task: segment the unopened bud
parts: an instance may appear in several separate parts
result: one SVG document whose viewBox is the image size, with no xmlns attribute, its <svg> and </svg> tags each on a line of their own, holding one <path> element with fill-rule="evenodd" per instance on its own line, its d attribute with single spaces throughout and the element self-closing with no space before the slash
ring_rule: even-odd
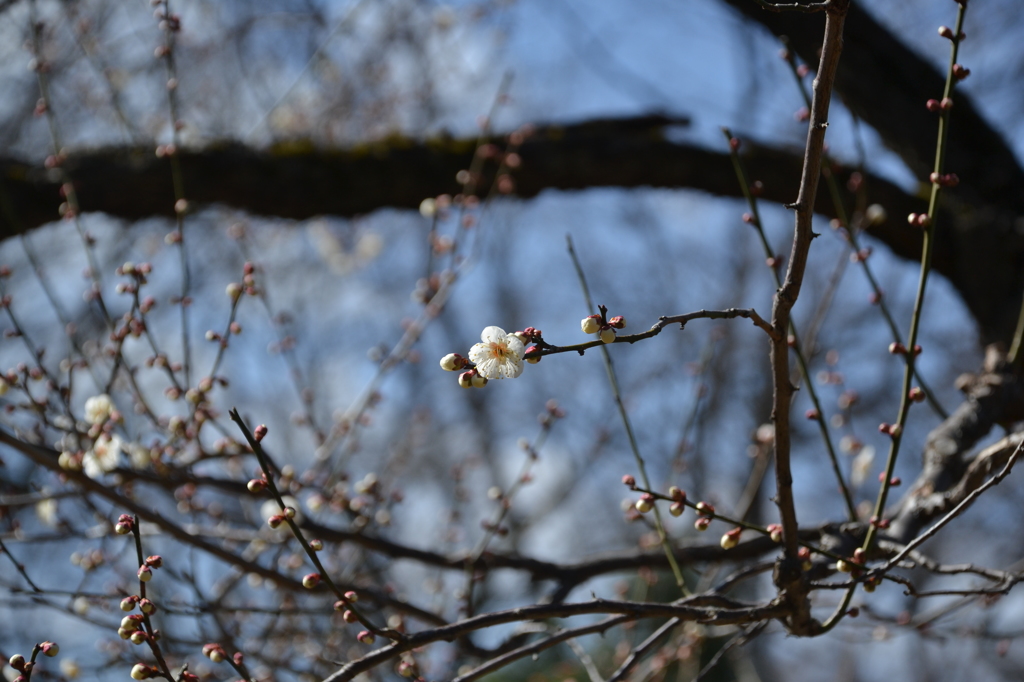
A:
<svg viewBox="0 0 1024 682">
<path fill-rule="evenodd" d="M 451 353 L 444 356 L 440 361 L 441 368 L 446 371 L 457 371 L 465 366 L 465 359 L 460 355 L 456 353 Z"/>
<path fill-rule="evenodd" d="M 616 334 L 614 329 L 610 327 L 602 328 L 599 335 L 601 341 L 606 344 L 614 343 L 616 338 Z"/>
<path fill-rule="evenodd" d="M 641 513 L 648 513 L 653 507 L 654 497 L 648 493 L 644 493 L 637 501 L 635 505 L 636 510 Z"/>
<path fill-rule="evenodd" d="M 581 320 L 581 328 L 584 333 L 589 334 L 597 334 L 601 329 L 601 318 L 597 315 L 591 315 Z"/>
<path fill-rule="evenodd" d="M 723 534 L 720 540 L 720 546 L 726 550 L 734 548 L 738 544 L 740 535 L 742 531 L 742 528 L 736 528 Z"/>
</svg>

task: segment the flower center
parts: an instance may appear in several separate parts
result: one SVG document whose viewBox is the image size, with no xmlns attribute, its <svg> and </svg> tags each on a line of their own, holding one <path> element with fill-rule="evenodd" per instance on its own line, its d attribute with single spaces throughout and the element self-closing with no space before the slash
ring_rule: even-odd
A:
<svg viewBox="0 0 1024 682">
<path fill-rule="evenodd" d="M 504 359 L 508 354 L 508 348 L 506 343 L 500 342 L 495 342 L 490 344 L 490 348 L 495 356 L 500 359 Z"/>
</svg>

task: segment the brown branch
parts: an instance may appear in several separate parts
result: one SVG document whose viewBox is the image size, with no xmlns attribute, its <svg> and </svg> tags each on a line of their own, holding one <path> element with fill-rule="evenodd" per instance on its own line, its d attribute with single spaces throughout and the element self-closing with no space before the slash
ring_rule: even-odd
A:
<svg viewBox="0 0 1024 682">
<path fill-rule="evenodd" d="M 620 614 L 635 619 L 654 617 L 675 618 L 710 625 L 728 625 L 754 623 L 786 616 L 789 610 L 785 605 L 775 602 L 765 605 L 747 605 L 713 595 L 699 595 L 668 603 L 657 603 L 598 600 L 580 603 L 535 605 L 480 615 L 442 627 L 411 634 L 403 641 L 386 646 L 348 663 L 327 678 L 323 682 L 345 682 L 407 651 L 438 641 L 450 641 L 481 629 L 501 624 L 555 618 L 565 618 L 588 614 Z"/>
<path fill-rule="evenodd" d="M 186 545 L 190 545 L 237 568 L 273 581 L 281 587 L 296 591 L 309 592 L 300 581 L 237 555 L 188 532 L 183 528 L 169 521 L 162 516 L 98 481 L 93 480 L 80 471 L 68 471 L 60 468 L 58 461 L 59 453 L 47 448 L 23 441 L 0 429 L 0 442 L 11 447 L 37 464 L 62 475 L 79 486 L 85 491 L 102 497 L 119 509 L 135 515 L 160 528 L 170 536 Z M 364 586 L 346 585 L 342 589 L 354 589 L 379 603 L 388 605 L 425 623 L 442 624 L 447 622 L 435 614 L 389 596 L 380 591 L 368 589 Z"/>
<path fill-rule="evenodd" d="M 966 454 L 998 424 L 1008 425 L 1024 419 L 1024 383 L 997 347 L 988 347 L 982 372 L 960 376 L 957 381 L 966 398 L 952 415 L 929 433 L 924 449 L 922 470 L 904 497 L 886 515 L 890 520 L 889 538 L 906 545 L 927 525 L 956 505 L 1006 462 L 1016 444 L 1012 437 L 1005 439 L 972 458 Z"/>
<path fill-rule="evenodd" d="M 776 339 L 776 331 L 753 309 L 743 309 L 731 308 L 726 310 L 716 311 L 702 310 L 690 313 L 668 317 L 664 316 L 648 330 L 637 334 L 616 336 L 614 343 L 627 343 L 631 344 L 659 335 L 664 328 L 673 324 L 679 324 L 682 330 L 689 321 L 696 319 L 729 319 L 742 318 L 749 319 L 772 339 Z M 526 358 L 572 352 L 576 352 L 582 355 L 586 350 L 607 345 L 599 339 L 569 346 L 556 346 L 544 343 L 540 344 L 540 350 L 526 354 Z"/>
<path fill-rule="evenodd" d="M 474 572 L 485 573 L 500 569 L 510 569 L 529 573 L 532 580 L 551 580 L 559 583 L 559 592 L 564 593 L 597 576 L 624 571 L 632 571 L 642 567 L 667 568 L 667 560 L 661 551 L 631 551 L 611 552 L 570 563 L 557 563 L 528 557 L 489 551 L 475 558 L 467 553 L 444 554 L 403 544 L 363 531 L 356 532 L 337 528 L 303 517 L 299 523 L 301 529 L 326 542 L 349 543 L 394 559 L 406 559 L 441 569 L 464 571 L 469 561 Z M 724 550 L 718 542 L 673 547 L 673 554 L 681 565 L 728 561 L 736 563 L 761 557 L 777 550 L 778 546 L 767 537 L 754 537 L 729 550 Z M 118 468 L 115 473 L 129 480 L 138 480 L 173 490 L 187 484 L 200 488 L 207 486 L 236 495 L 249 495 L 244 483 L 212 477 L 169 474 L 163 475 Z M 833 530 L 827 525 L 802 529 L 799 536 L 802 543 L 815 543 Z M 252 538 L 247 535 L 225 535 L 235 541 L 247 541 Z"/>
<path fill-rule="evenodd" d="M 460 192 L 454 175 L 472 164 L 477 138 L 456 139 L 445 137 L 419 140 L 396 135 L 349 148 L 319 148 L 307 141 L 293 141 L 260 151 L 229 140 L 202 149 L 180 150 L 182 176 L 190 189 L 190 205 L 223 204 L 251 214 L 301 220 L 320 215 L 353 216 L 385 207 L 415 209 L 424 197 Z M 670 131 L 686 121 L 652 115 L 538 127 L 519 149 L 523 164 L 514 172 L 514 198 L 529 199 L 550 188 L 571 191 L 600 187 L 647 187 L 686 188 L 729 197 L 740 197 L 729 155 L 671 139 Z M 1024 289 L 1024 269 L 1019 265 L 1024 239 L 1015 229 L 1016 210 L 997 203 L 1020 193 L 979 195 L 972 212 L 956 206 L 941 214 L 934 268 L 952 281 L 981 325 L 985 341 L 1011 338 L 1021 301 L 1013 294 Z M 157 158 L 149 147 L 71 150 L 64 167 L 74 182 L 82 210 L 133 221 L 159 215 L 174 218 L 168 159 Z M 59 219 L 60 185 L 40 163 L 0 157 L 0 240 Z M 921 233 L 906 228 L 905 215 L 925 211 L 926 203 L 890 182 L 861 169 L 870 202 L 886 207 L 889 218 L 869 229 L 900 257 L 917 260 L 921 251 Z M 797 192 L 802 158 L 789 150 L 774 148 L 745 139 L 742 155 L 751 179 L 763 181 L 762 200 L 786 204 Z M 887 86 L 886 97 L 871 95 L 885 107 L 885 121 L 913 120 L 915 129 L 933 129 L 934 122 L 919 101 Z M 955 149 L 977 156 L 961 164 L 953 152 L 949 162 L 963 180 L 950 197 L 966 202 L 961 190 L 972 181 L 960 168 L 990 168 L 990 159 L 1002 159 L 1006 154 L 988 155 L 996 141 L 986 139 L 978 148 L 962 143 Z M 965 96 L 958 96 L 954 132 L 975 128 Z M 877 72 L 872 42 L 854 42 L 854 49 Z M 815 212 L 837 218 L 832 200 L 823 194 L 816 201 Z M 477 188 L 489 188 L 495 167 L 487 164 Z M 848 182 L 852 169 L 833 169 L 840 186 Z M 883 61 L 882 80 L 903 74 Z M 755 7 L 756 16 L 777 17 Z M 881 87 L 883 81 L 871 80 L 870 88 Z M 905 113 L 892 115 L 893 106 Z"/>
<path fill-rule="evenodd" d="M 809 125 L 799 192 L 795 203 L 796 217 L 794 235 L 786 276 L 775 297 L 772 315 L 772 326 L 775 331 L 770 353 L 773 379 L 773 404 L 772 415 L 775 426 L 774 448 L 776 481 L 776 502 L 779 509 L 786 555 L 776 571 L 775 580 L 781 597 L 791 609 L 789 628 L 794 635 L 814 635 L 821 626 L 811 617 L 806 585 L 798 556 L 798 526 L 792 490 L 790 412 L 794 388 L 790 381 L 789 347 L 787 342 L 792 310 L 799 296 L 813 234 L 812 223 L 832 89 L 842 47 L 843 24 L 849 1 L 830 2 L 826 13 L 825 32 L 817 78 L 814 83 Z"/>
<path fill-rule="evenodd" d="M 797 3 L 783 4 L 777 4 L 769 2 L 766 0 L 753 0 L 762 8 L 774 12 L 788 12 L 817 13 L 826 10 L 830 3 L 829 1 L 816 3 L 804 4 Z"/>
<path fill-rule="evenodd" d="M 879 570 L 883 572 L 895 565 L 924 542 L 932 537 L 943 527 L 966 510 L 980 495 L 1003 480 L 1010 472 L 1013 466 L 1024 449 L 1024 434 L 1017 434 L 1016 438 L 1011 436 L 984 451 L 977 459 L 982 464 L 972 469 L 982 472 L 989 471 L 999 461 L 1005 461 L 1000 471 L 984 483 L 971 487 L 970 482 L 979 480 L 977 476 L 972 476 L 973 471 L 969 471 L 962 482 L 948 495 L 943 497 L 946 504 L 953 507 L 947 513 L 929 528 L 911 541 Z"/>
<path fill-rule="evenodd" d="M 524 657 L 536 654 L 560 643 L 582 636 L 595 633 L 602 633 L 608 629 L 631 620 L 628 616 L 614 616 L 592 625 L 566 629 L 540 641 L 520 647 L 490 660 L 483 664 L 452 680 L 452 682 L 470 682 Z"/>
</svg>

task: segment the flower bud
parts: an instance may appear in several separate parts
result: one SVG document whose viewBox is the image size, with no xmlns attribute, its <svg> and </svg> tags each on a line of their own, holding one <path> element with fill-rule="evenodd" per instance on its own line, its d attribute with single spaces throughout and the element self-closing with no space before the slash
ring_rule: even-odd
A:
<svg viewBox="0 0 1024 682">
<path fill-rule="evenodd" d="M 441 368 L 446 371 L 457 371 L 465 366 L 465 359 L 460 355 L 456 353 L 451 353 L 444 356 L 440 361 Z"/>
<path fill-rule="evenodd" d="M 284 522 L 284 517 L 281 515 L 273 515 L 269 517 L 267 522 L 269 527 L 276 529 Z"/>
<path fill-rule="evenodd" d="M 148 566 L 144 566 L 146 565 L 140 567 L 137 573 L 138 579 L 143 582 L 149 582 L 152 578 L 152 569 Z"/>
<path fill-rule="evenodd" d="M 263 438 L 268 434 L 268 428 L 263 424 L 259 424 L 254 430 L 253 434 L 255 442 L 261 442 Z"/>
<path fill-rule="evenodd" d="M 616 339 L 616 334 L 614 329 L 610 327 L 601 329 L 599 336 L 602 342 L 606 344 L 614 343 Z"/>
<path fill-rule="evenodd" d="M 635 488 L 636 484 L 635 478 L 631 475 L 627 475 L 622 476 L 622 483 L 631 488 Z"/>
<path fill-rule="evenodd" d="M 783 539 L 782 526 L 779 524 L 769 524 L 766 529 L 769 533 L 771 540 L 776 543 L 782 543 Z"/>
<path fill-rule="evenodd" d="M 865 210 L 865 217 L 869 225 L 874 226 L 884 223 L 887 219 L 887 212 L 885 208 L 879 204 L 872 204 Z"/>
<path fill-rule="evenodd" d="M 358 621 L 358 617 L 354 611 L 350 610 L 345 610 L 342 615 L 343 620 L 348 623 L 354 623 Z"/>
<path fill-rule="evenodd" d="M 321 551 L 323 548 L 323 544 L 322 540 L 318 539 L 314 539 L 309 542 L 309 547 L 315 551 Z"/>
<path fill-rule="evenodd" d="M 147 680 L 151 675 L 151 670 L 149 666 L 139 663 L 132 668 L 130 675 L 135 680 Z"/>
<path fill-rule="evenodd" d="M 683 514 L 685 510 L 685 505 L 682 501 L 678 501 L 672 503 L 669 508 L 670 514 L 677 517 Z"/>
<path fill-rule="evenodd" d="M 359 601 L 359 597 L 357 592 L 351 590 L 346 592 L 345 592 L 343 596 L 347 600 L 351 603 L 355 603 Z"/>
<path fill-rule="evenodd" d="M 365 630 L 358 633 L 357 638 L 358 641 L 364 644 L 372 644 L 375 640 L 375 636 L 370 632 Z"/>
<path fill-rule="evenodd" d="M 133 610 L 137 601 L 137 597 L 133 596 L 122 599 L 120 603 L 120 609 L 125 612 L 129 612 Z"/>
<path fill-rule="evenodd" d="M 686 499 L 686 493 L 676 486 L 671 486 L 668 491 L 668 496 L 675 501 L 684 502 Z"/>
<path fill-rule="evenodd" d="M 712 519 L 710 517 L 703 516 L 696 518 L 694 525 L 695 529 L 702 532 L 707 530 L 710 524 Z"/>
<path fill-rule="evenodd" d="M 129 634 L 135 630 L 138 629 L 143 620 L 142 616 L 138 614 L 133 614 L 123 618 L 120 624 L 120 628 L 125 629 L 130 631 Z"/>
<path fill-rule="evenodd" d="M 252 493 L 258 493 L 264 490 L 267 485 L 267 480 L 260 478 L 258 479 L 251 479 L 247 484 L 247 489 Z"/>
<path fill-rule="evenodd" d="M 654 498 L 650 493 L 645 493 L 636 501 L 635 506 L 636 510 L 641 513 L 648 513 L 653 507 Z"/>
<path fill-rule="evenodd" d="M 304 576 L 302 580 L 302 585 L 307 589 L 312 589 L 316 587 L 319 583 L 321 579 L 320 574 L 316 573 L 311 573 Z"/>
<path fill-rule="evenodd" d="M 25 659 L 23 655 L 19 654 L 15 654 L 10 657 L 9 662 L 10 666 L 20 672 L 24 671 L 25 663 Z"/>
<path fill-rule="evenodd" d="M 475 372 L 471 378 L 472 386 L 475 388 L 482 388 L 487 385 L 489 379 Z"/>
<path fill-rule="evenodd" d="M 525 360 L 532 364 L 536 364 L 541 361 L 542 357 L 539 353 L 539 349 L 536 345 L 532 345 L 526 348 L 525 355 L 526 355 Z M 536 355 L 530 355 L 536 353 Z"/>
<path fill-rule="evenodd" d="M 159 555 L 152 555 L 147 557 L 145 561 L 146 564 L 154 568 L 161 568 L 163 564 L 162 557 Z"/>
<path fill-rule="evenodd" d="M 601 328 L 601 317 L 597 315 L 592 315 L 582 319 L 581 322 L 581 327 L 583 332 L 587 334 L 595 334 L 599 332 Z"/>
<path fill-rule="evenodd" d="M 720 545 L 723 549 L 728 550 L 733 548 L 739 543 L 739 534 L 733 531 L 729 531 L 721 536 Z"/>
<path fill-rule="evenodd" d="M 156 610 L 156 606 L 153 602 L 148 599 L 142 599 L 139 603 L 140 610 L 145 614 L 149 615 L 154 613 Z"/>
<path fill-rule="evenodd" d="M 837 571 L 844 573 L 849 573 L 853 571 L 853 566 L 850 562 L 841 559 L 836 562 L 835 567 Z"/>
<path fill-rule="evenodd" d="M 626 322 L 623 316 L 615 316 L 609 320 L 609 325 L 614 328 L 618 329 L 622 329 L 626 327 Z"/>
<path fill-rule="evenodd" d="M 138 645 L 143 643 L 147 640 L 147 636 L 145 632 L 141 630 L 138 630 L 130 635 L 130 641 L 134 644 Z"/>
<path fill-rule="evenodd" d="M 460 374 L 458 378 L 458 383 L 460 387 L 469 389 L 473 387 L 473 378 L 476 374 L 475 370 L 469 370 Z"/>
</svg>

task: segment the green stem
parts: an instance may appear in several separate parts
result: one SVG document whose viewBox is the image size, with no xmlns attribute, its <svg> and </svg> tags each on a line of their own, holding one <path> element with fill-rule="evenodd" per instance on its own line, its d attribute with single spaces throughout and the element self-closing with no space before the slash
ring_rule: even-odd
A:
<svg viewBox="0 0 1024 682">
<path fill-rule="evenodd" d="M 645 488 L 651 489 L 650 480 L 626 409 L 622 400 L 620 388 L 611 358 L 606 347 L 602 345 L 601 350 L 614 399 L 624 426 L 636 464 Z M 678 587 L 684 596 L 690 595 L 680 568 L 675 558 L 657 505 L 654 505 L 653 512 L 656 531 Z M 577 273 L 588 311 L 595 310 L 584 272 L 575 250 L 571 236 L 567 235 L 567 247 Z"/>
<path fill-rule="evenodd" d="M 907 359 L 902 386 L 901 401 L 897 423 L 898 430 L 892 437 L 885 473 L 875 506 L 874 519 L 881 519 L 891 484 L 904 428 L 911 403 L 908 395 L 916 361 L 917 353 L 915 349 L 923 307 L 927 279 L 930 272 L 937 217 L 937 204 L 941 185 L 937 182 L 932 182 L 928 213 L 928 224 L 925 228 L 919 281 L 907 344 Z M 966 4 L 959 4 L 956 24 L 951 41 L 951 51 L 943 99 L 950 98 L 954 82 L 953 68 L 956 63 Z M 940 117 L 934 167 L 934 173 L 942 175 L 947 145 L 950 112 L 947 108 L 942 110 Z M 877 534 L 877 525 L 873 523 L 869 528 L 863 544 L 865 552 L 869 550 Z"/>
</svg>

